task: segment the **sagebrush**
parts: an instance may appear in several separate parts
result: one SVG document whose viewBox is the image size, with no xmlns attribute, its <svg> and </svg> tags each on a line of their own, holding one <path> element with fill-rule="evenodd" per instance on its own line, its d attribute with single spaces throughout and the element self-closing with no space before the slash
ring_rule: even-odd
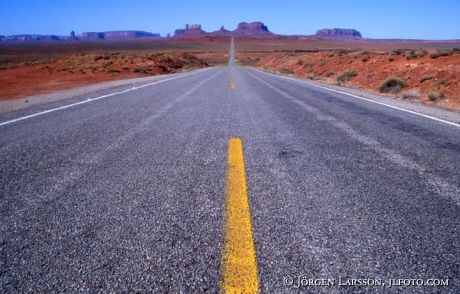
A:
<svg viewBox="0 0 460 294">
<path fill-rule="evenodd" d="M 358 71 L 354 70 L 350 70 L 350 71 L 343 72 L 336 77 L 337 82 L 343 82 L 347 81 L 353 77 L 357 76 L 358 75 Z"/>
<path fill-rule="evenodd" d="M 378 88 L 381 93 L 395 93 L 399 92 L 403 88 L 407 87 L 407 83 L 404 81 L 396 77 L 390 77 L 384 81 Z"/>
</svg>

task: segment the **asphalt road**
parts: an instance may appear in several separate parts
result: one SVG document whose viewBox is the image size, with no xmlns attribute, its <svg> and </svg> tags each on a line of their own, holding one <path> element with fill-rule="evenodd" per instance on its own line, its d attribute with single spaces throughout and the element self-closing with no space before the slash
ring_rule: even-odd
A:
<svg viewBox="0 0 460 294">
<path fill-rule="evenodd" d="M 111 91 L 89 95 L 0 116 L 0 123 L 30 114 L 80 101 L 84 103 L 0 125 L 0 293 L 52 292 L 85 292 L 218 293 L 219 289 L 227 151 L 229 138 L 240 138 L 242 142 L 260 293 L 460 293 L 460 127 L 251 69 L 237 67 L 232 60 L 228 66 L 199 71 L 137 89 L 114 89 L 118 94 L 88 101 Z"/>
</svg>

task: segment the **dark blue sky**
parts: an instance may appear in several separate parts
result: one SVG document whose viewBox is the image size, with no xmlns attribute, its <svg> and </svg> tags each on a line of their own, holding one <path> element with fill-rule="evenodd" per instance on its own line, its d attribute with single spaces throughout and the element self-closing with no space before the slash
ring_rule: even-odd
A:
<svg viewBox="0 0 460 294">
<path fill-rule="evenodd" d="M 208 32 L 217 30 L 223 25 L 230 30 L 234 30 L 239 22 L 263 21 L 273 33 L 292 35 L 298 34 L 311 35 L 321 28 L 351 28 L 359 30 L 364 37 L 373 38 L 442 39 L 460 39 L 460 0 L 388 0 L 384 1 L 372 0 L 361 1 L 331 0 L 326 1 L 294 0 L 274 1 L 266 0 L 202 1 L 196 0 L 180 1 L 102 0 L 0 0 L 0 35 L 29 34 L 42 34 L 69 35 L 72 30 L 77 34 L 90 31 L 137 30 L 159 33 L 163 36 L 179 28 L 183 28 L 185 23 L 202 25 L 202 29 Z"/>
</svg>

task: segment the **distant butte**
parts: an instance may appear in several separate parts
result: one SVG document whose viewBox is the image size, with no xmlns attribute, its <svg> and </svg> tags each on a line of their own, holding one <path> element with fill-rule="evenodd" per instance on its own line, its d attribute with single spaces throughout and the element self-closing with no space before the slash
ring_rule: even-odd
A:
<svg viewBox="0 0 460 294">
<path fill-rule="evenodd" d="M 0 43 L 7 42 L 23 42 L 46 41 L 61 41 L 66 40 L 71 41 L 84 40 L 88 41 L 97 40 L 124 40 L 146 38 L 162 38 L 160 34 L 133 30 L 125 30 L 121 31 L 93 32 L 84 32 L 77 37 L 73 31 L 71 33 L 69 37 L 60 37 L 52 35 L 28 35 L 0 36 Z M 191 38 L 205 36 L 243 36 L 266 37 L 285 37 L 268 31 L 268 27 L 261 22 L 250 22 L 252 23 L 240 22 L 234 31 L 226 30 L 223 25 L 219 30 L 208 33 L 202 29 L 200 24 L 189 25 L 187 23 L 184 28 L 175 30 L 172 38 Z M 350 39 L 361 39 L 362 37 L 360 32 L 354 29 L 344 29 L 336 28 L 334 29 L 322 29 L 317 31 L 315 35 L 303 36 L 294 36 L 303 38 Z M 166 34 L 167 39 L 171 38 L 170 34 Z"/>
<path fill-rule="evenodd" d="M 201 25 L 197 24 L 191 25 L 190 27 L 187 23 L 185 26 L 185 29 L 179 29 L 175 30 L 174 35 L 175 36 L 180 36 L 178 35 L 187 36 L 196 36 L 208 34 L 206 32 L 201 29 Z"/>
<path fill-rule="evenodd" d="M 67 40 L 71 41 L 78 40 L 79 40 L 75 35 L 74 31 L 71 31 L 69 38 Z"/>
<path fill-rule="evenodd" d="M 52 41 L 58 41 L 61 39 L 57 36 L 53 35 L 12 35 L 10 36 L 6 36 L 0 39 L 1 42 L 20 42 L 37 41 L 41 41 L 45 42 Z"/>
<path fill-rule="evenodd" d="M 82 33 L 80 37 L 82 40 L 101 39 L 113 40 L 122 39 L 146 38 L 161 38 L 160 34 L 156 34 L 148 32 L 140 31 L 129 30 L 125 31 L 119 31 L 97 32 L 86 32 Z"/>
<path fill-rule="evenodd" d="M 243 22 L 239 23 L 236 30 L 232 31 L 227 30 L 222 26 L 220 30 L 209 33 L 206 32 L 201 29 L 201 25 L 196 24 L 189 27 L 188 23 L 185 25 L 185 29 L 181 29 L 175 30 L 174 37 L 195 36 L 203 35 L 220 36 L 234 36 L 241 35 L 264 36 L 276 36 L 275 34 L 269 31 L 267 27 L 261 22 L 255 22 L 249 23 Z"/>
<path fill-rule="evenodd" d="M 360 32 L 354 29 L 342 29 L 337 28 L 333 29 L 322 29 L 317 31 L 315 36 L 319 37 L 330 38 L 341 38 L 339 39 L 346 38 L 361 39 L 362 37 Z"/>
</svg>

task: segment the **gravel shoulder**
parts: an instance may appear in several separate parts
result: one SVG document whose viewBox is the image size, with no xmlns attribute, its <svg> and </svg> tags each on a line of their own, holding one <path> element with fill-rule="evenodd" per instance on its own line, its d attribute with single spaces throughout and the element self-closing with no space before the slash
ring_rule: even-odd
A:
<svg viewBox="0 0 460 294">
<path fill-rule="evenodd" d="M 58 91 L 51 93 L 35 95 L 13 100 L 0 101 L 0 114 L 12 111 L 28 108 L 32 106 L 41 105 L 48 103 L 94 93 L 100 91 L 126 86 L 139 86 L 147 83 L 165 79 L 184 74 L 185 73 L 180 73 L 174 74 L 129 79 L 112 81 L 95 84 Z"/>
</svg>

